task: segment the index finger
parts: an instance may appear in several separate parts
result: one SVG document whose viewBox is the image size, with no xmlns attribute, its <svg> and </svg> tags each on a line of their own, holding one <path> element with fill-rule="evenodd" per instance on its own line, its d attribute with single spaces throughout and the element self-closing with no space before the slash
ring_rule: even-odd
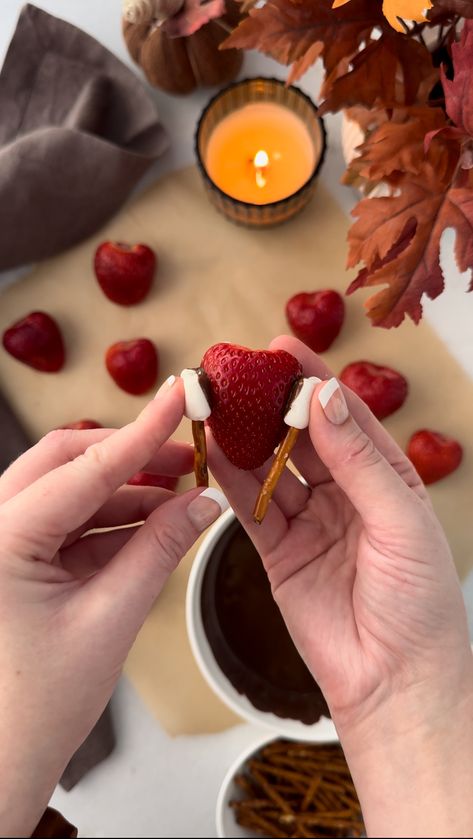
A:
<svg viewBox="0 0 473 839">
<path fill-rule="evenodd" d="M 408 486 L 418 489 L 425 496 L 420 480 L 411 462 L 389 433 L 372 413 L 366 404 L 352 391 L 341 383 L 350 411 L 356 422 L 372 440 L 379 451 L 405 482 Z M 334 375 L 326 363 L 304 344 L 291 336 L 280 336 L 271 342 L 270 349 L 282 349 L 294 355 L 302 364 L 304 376 L 317 376 L 322 379 L 329 379 Z M 304 435 L 300 448 L 296 445 L 291 458 L 305 479 L 313 486 L 329 477 L 329 472 L 321 462 L 310 441 L 309 435 Z M 316 470 L 318 480 L 314 481 L 310 469 Z"/>
<path fill-rule="evenodd" d="M 150 461 L 156 452 L 176 429 L 183 416 L 184 408 L 184 393 L 181 379 L 171 378 L 162 387 L 153 401 L 148 404 L 135 421 L 125 426 L 106 438 L 88 447 L 83 454 L 46 474 L 3 505 L 0 515 L 4 516 L 10 533 L 17 520 L 21 530 L 15 534 L 27 539 L 30 533 L 38 545 L 45 550 L 45 559 L 49 559 L 50 550 L 55 551 L 66 534 L 79 527 L 93 515 L 118 488 Z"/>
</svg>

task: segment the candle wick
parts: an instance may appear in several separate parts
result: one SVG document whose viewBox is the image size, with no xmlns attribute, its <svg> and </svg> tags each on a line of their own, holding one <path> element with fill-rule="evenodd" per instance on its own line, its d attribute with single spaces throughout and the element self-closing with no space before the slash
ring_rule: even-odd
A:
<svg viewBox="0 0 473 839">
<path fill-rule="evenodd" d="M 267 180 L 261 168 L 257 168 L 256 171 L 256 183 L 259 188 L 263 188 L 266 184 Z"/>
</svg>

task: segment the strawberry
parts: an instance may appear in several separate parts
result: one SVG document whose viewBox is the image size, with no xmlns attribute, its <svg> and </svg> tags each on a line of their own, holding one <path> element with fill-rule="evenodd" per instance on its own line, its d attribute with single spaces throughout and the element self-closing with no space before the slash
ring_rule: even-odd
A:
<svg viewBox="0 0 473 839">
<path fill-rule="evenodd" d="M 163 488 L 168 490 L 175 491 L 178 481 L 178 477 L 158 475 L 160 474 L 149 473 L 141 471 L 137 473 L 126 482 L 130 485 L 135 486 L 150 486 Z"/>
<path fill-rule="evenodd" d="M 95 429 L 104 427 L 99 423 L 94 420 L 87 419 L 80 420 L 65 424 L 59 427 L 61 429 L 69 429 L 78 430 Z"/>
<path fill-rule="evenodd" d="M 3 335 L 3 346 L 14 358 L 35 369 L 45 372 L 57 372 L 63 367 L 65 359 L 65 349 L 61 332 L 57 324 L 49 314 L 39 311 L 35 311 L 22 318 L 5 331 Z"/>
<path fill-rule="evenodd" d="M 408 442 L 407 453 L 424 483 L 429 484 L 436 482 L 456 470 L 462 461 L 463 453 L 461 445 L 454 439 L 437 432 L 427 429 L 421 429 L 414 433 Z"/>
<path fill-rule="evenodd" d="M 318 353 L 323 352 L 329 348 L 341 330 L 345 315 L 345 305 L 342 296 L 336 291 L 327 289 L 310 293 L 302 292 L 297 294 L 290 298 L 286 305 L 286 314 L 288 322 L 294 335 L 302 341 L 314 351 Z"/>
<path fill-rule="evenodd" d="M 108 348 L 105 359 L 107 370 L 118 386 L 130 394 L 139 395 L 149 391 L 156 383 L 158 372 L 158 354 L 152 342 L 144 338 L 127 341 L 119 341 Z"/>
<path fill-rule="evenodd" d="M 298 360 L 284 350 L 270 351 L 253 351 L 244 347 L 227 343 L 219 343 L 208 349 L 202 360 L 201 365 L 208 377 L 211 389 L 211 404 L 212 412 L 208 422 L 217 443 L 231 462 L 239 468 L 248 470 L 258 468 L 269 458 L 287 430 L 283 420 L 286 404 L 294 383 L 302 374 L 302 368 Z"/>
<path fill-rule="evenodd" d="M 346 366 L 340 374 L 340 380 L 358 395 L 368 406 L 378 419 L 382 419 L 393 413 L 401 407 L 407 397 L 408 389 L 407 380 L 398 371 L 366 361 L 357 361 Z"/>
<path fill-rule="evenodd" d="M 151 286 L 156 267 L 156 255 L 147 245 L 141 244 L 130 245 L 119 242 L 104 242 L 97 249 L 94 260 L 94 268 L 97 279 L 104 293 L 111 301 L 124 306 L 129 306 L 137 303 L 146 297 Z"/>
</svg>

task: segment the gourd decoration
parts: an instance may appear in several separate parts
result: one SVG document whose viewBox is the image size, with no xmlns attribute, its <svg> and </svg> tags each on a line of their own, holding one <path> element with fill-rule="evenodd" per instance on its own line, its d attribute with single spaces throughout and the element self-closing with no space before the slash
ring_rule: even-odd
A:
<svg viewBox="0 0 473 839">
<path fill-rule="evenodd" d="M 243 55 L 236 49 L 220 51 L 219 46 L 242 18 L 240 5 L 232 0 L 209 0 L 205 3 L 198 0 L 123 0 L 123 31 L 128 50 L 134 61 L 140 66 L 150 84 L 172 94 L 186 94 L 198 87 L 228 83 L 236 77 L 242 65 Z"/>
</svg>

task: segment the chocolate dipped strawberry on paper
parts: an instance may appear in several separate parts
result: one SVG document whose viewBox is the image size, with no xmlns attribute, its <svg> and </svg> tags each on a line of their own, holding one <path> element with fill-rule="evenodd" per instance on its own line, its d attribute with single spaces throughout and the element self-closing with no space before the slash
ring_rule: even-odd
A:
<svg viewBox="0 0 473 839">
<path fill-rule="evenodd" d="M 262 465 L 273 455 L 275 448 L 280 447 L 255 505 L 254 518 L 257 523 L 262 522 L 278 479 L 286 464 L 300 429 L 308 426 L 310 399 L 318 378 L 303 379 L 300 362 L 284 350 L 254 350 L 228 343 L 218 343 L 207 350 L 198 369 L 184 369 L 181 374 L 185 391 L 185 413 L 192 421 L 195 450 L 195 472 L 198 485 L 208 485 L 204 420 L 209 424 L 215 440 L 231 463 L 241 469 L 252 470 Z"/>
</svg>

